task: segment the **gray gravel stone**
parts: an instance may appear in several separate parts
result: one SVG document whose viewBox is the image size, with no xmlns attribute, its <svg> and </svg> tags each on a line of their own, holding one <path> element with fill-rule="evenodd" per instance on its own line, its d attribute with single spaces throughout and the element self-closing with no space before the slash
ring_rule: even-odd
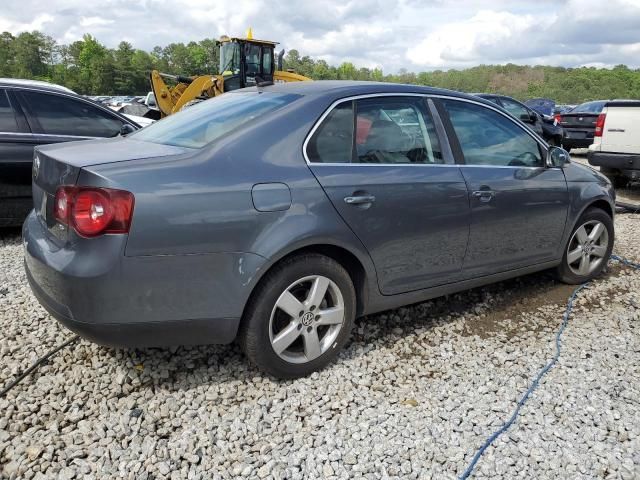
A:
<svg viewBox="0 0 640 480">
<path fill-rule="evenodd" d="M 552 355 L 555 335 L 572 288 L 555 283 L 548 274 L 542 273 L 357 320 L 352 341 L 334 365 L 308 378 L 283 382 L 265 377 L 247 363 L 236 346 L 211 346 L 167 349 L 115 350 L 82 341 L 58 354 L 0 400 L 0 478 L 66 478 L 293 479 L 338 478 L 394 479 L 417 478 L 454 479 L 460 475 L 482 442 L 507 419 L 533 377 Z M 527 402 L 514 426 L 487 450 L 474 473 L 474 478 L 640 478 L 640 274 L 612 265 L 608 274 L 581 292 L 563 339 L 563 355 Z M 40 307 L 28 288 L 22 266 L 22 247 L 17 234 L 0 238 L 0 387 L 71 335 Z M 640 216 L 619 215 L 616 220 L 616 253 L 640 262 Z"/>
</svg>

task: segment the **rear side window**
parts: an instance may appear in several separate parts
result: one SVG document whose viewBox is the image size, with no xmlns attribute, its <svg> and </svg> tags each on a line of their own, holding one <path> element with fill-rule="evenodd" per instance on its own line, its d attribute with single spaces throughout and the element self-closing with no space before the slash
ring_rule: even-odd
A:
<svg viewBox="0 0 640 480">
<path fill-rule="evenodd" d="M 288 105 L 301 96 L 293 94 L 281 94 L 266 92 L 246 92 L 244 93 L 231 93 L 216 97 L 187 108 L 160 121 L 148 126 L 128 136 L 137 140 L 191 148 L 200 148 L 244 126 Z"/>
<path fill-rule="evenodd" d="M 508 166 L 525 166 L 534 167 L 543 166 L 543 160 L 540 148 L 536 140 L 518 125 L 504 116 L 486 107 L 466 102 L 450 100 L 443 100 L 446 109 L 462 150 L 466 164 L 473 165 Z"/>
<path fill-rule="evenodd" d="M 320 163 L 351 163 L 353 156 L 353 133 L 354 127 L 353 106 L 353 102 L 349 101 L 338 105 L 333 109 L 318 128 L 309 143 L 307 150 L 307 154 L 311 162 Z"/>
<path fill-rule="evenodd" d="M 45 93 L 24 91 L 20 94 L 26 100 L 30 113 L 40 125 L 42 133 L 54 135 L 97 137 L 113 137 L 119 134 L 123 122 L 116 117 L 88 103 L 65 96 Z"/>
<path fill-rule="evenodd" d="M 503 98 L 501 101 L 504 108 L 506 110 L 512 115 L 516 118 L 521 119 L 529 119 L 529 112 L 526 108 L 519 104 L 513 101 Z"/>
<path fill-rule="evenodd" d="M 271 74 L 273 66 L 272 65 L 272 59 L 274 54 L 272 48 L 266 47 L 262 47 L 263 69 L 263 74 Z"/>
<path fill-rule="evenodd" d="M 343 103 L 333 109 L 316 131 L 309 143 L 307 154 L 311 162 L 332 163 L 415 164 L 426 164 L 443 163 L 441 151 L 433 122 L 422 99 L 418 97 L 374 97 Z"/>
<path fill-rule="evenodd" d="M 0 90 L 0 132 L 19 132 L 18 128 L 17 123 L 14 112 L 9 102 L 7 94 L 5 90 Z"/>
</svg>

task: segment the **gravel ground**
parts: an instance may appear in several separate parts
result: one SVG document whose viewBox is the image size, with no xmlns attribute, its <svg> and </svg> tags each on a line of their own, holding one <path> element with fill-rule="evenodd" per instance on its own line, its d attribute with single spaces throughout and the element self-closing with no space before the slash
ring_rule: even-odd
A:
<svg viewBox="0 0 640 480">
<path fill-rule="evenodd" d="M 0 467 L 4 478 L 128 478 L 132 479 L 305 478 L 457 478 L 485 439 L 507 419 L 532 378 L 553 354 L 554 337 L 572 287 L 555 283 L 548 274 L 539 274 L 358 320 L 352 341 L 335 365 L 306 379 L 276 382 L 248 366 L 236 346 L 222 346 L 132 351 L 107 349 L 82 341 L 62 352 L 0 400 Z M 640 478 L 640 274 L 613 265 L 607 274 L 581 294 L 564 337 L 562 357 L 524 407 L 515 425 L 486 451 L 474 473 L 474 478 Z M 20 240 L 15 234 L 0 239 L 0 387 L 71 334 L 46 315 L 31 294 L 24 278 Z M 616 253 L 640 262 L 640 215 L 618 215 Z"/>
</svg>

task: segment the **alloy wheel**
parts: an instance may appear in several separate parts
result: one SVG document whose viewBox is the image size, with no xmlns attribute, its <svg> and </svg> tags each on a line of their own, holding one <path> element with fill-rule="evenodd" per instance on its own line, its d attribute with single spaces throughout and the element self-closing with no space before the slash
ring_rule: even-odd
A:
<svg viewBox="0 0 640 480">
<path fill-rule="evenodd" d="M 582 276 L 587 276 L 598 269 L 604 260 L 607 253 L 609 239 L 609 235 L 606 227 L 601 221 L 593 220 L 585 223 L 578 228 L 574 233 L 569 243 L 567 251 L 567 262 L 570 269 L 575 275 Z"/>
<path fill-rule="evenodd" d="M 317 358 L 327 351 L 334 343 L 344 323 L 345 313 L 345 308 L 343 296 L 336 284 L 329 278 L 317 274 L 299 279 L 286 288 L 277 300 L 271 314 L 269 325 L 269 333 L 271 345 L 275 353 L 284 360 L 291 363 L 304 363 L 309 362 Z"/>
</svg>

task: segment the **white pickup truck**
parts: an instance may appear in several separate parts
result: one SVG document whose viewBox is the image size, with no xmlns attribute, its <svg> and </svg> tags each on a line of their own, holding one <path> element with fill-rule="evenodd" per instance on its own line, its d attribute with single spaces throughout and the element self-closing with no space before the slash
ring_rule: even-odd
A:
<svg viewBox="0 0 640 480">
<path fill-rule="evenodd" d="M 640 181 L 640 100 L 615 100 L 606 103 L 596 122 L 596 127 L 594 135 L 594 143 L 589 146 L 588 160 L 591 165 L 600 167 L 600 171 L 612 180 L 616 187 L 623 187 L 630 181 Z"/>
</svg>

